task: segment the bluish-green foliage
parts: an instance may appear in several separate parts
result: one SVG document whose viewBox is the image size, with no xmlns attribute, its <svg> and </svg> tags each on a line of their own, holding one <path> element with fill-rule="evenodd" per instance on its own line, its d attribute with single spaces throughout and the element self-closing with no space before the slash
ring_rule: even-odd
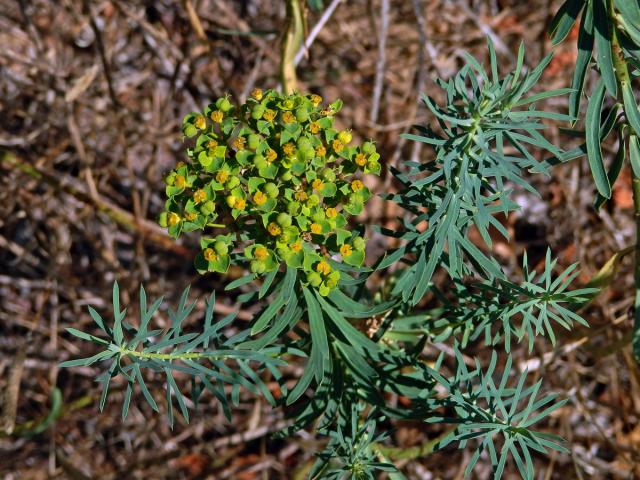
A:
<svg viewBox="0 0 640 480">
<path fill-rule="evenodd" d="M 572 289 L 576 264 L 558 273 L 549 251 L 542 272 L 529 271 L 525 256 L 522 280 L 510 279 L 491 253 L 490 227 L 508 236 L 499 217 L 519 208 L 510 197 L 511 186 L 518 185 L 535 194 L 527 175 L 547 171 L 553 163 L 576 155 L 553 146 L 543 135 L 544 120 L 569 121 L 569 116 L 537 109 L 536 101 L 569 93 L 568 89 L 532 93 L 550 57 L 531 70 L 524 68 L 524 48 L 520 48 L 515 70 L 501 77 L 492 44 L 488 71 L 472 56 L 454 78 L 439 82 L 446 100 L 442 106 L 428 96 L 424 99 L 436 122 L 421 126 L 407 138 L 430 145 L 434 152 L 429 162 L 404 164 L 395 174 L 403 189 L 387 198 L 405 209 L 399 232 L 380 231 L 401 239 L 401 246 L 379 260 L 374 270 L 325 259 L 341 275 L 337 288 L 322 294 L 301 278 L 295 268 L 282 267 L 265 276 L 262 284 L 237 296 L 244 306 L 262 306 L 249 326 L 228 337 L 229 326 L 240 326 L 232 314 L 216 321 L 213 314 L 214 294 L 209 298 L 202 328 L 191 333 L 181 325 L 193 309 L 184 292 L 169 329 L 149 330 L 152 317 L 161 306 L 158 300 L 150 308 L 141 288 L 138 328 L 125 321 L 116 284 L 113 295 L 114 322 L 106 322 L 92 309 L 91 314 L 103 334 L 97 337 L 71 328 L 69 333 L 98 345 L 102 351 L 89 358 L 64 362 L 65 367 L 101 363 L 102 407 L 112 378 L 122 376 L 127 382 L 122 412 L 126 416 L 136 385 L 153 410 L 159 410 L 154 395 L 145 384 L 143 371 L 165 376 L 169 421 L 174 422 L 172 399 L 176 399 L 183 418 L 190 419 L 175 373 L 191 377 L 191 397 L 195 402 L 205 390 L 215 395 L 228 416 L 242 389 L 265 397 L 273 406 L 291 406 L 291 423 L 278 435 L 290 435 L 313 424 L 318 432 L 330 438 L 312 471 L 313 478 L 375 478 L 384 470 L 393 478 L 403 478 L 377 448 L 389 438 L 376 432 L 376 423 L 401 419 L 453 425 L 449 435 L 440 444 L 440 449 L 453 442 L 474 449 L 466 474 L 484 457 L 499 479 L 510 457 L 523 478 L 534 478 L 532 452 L 565 451 L 561 438 L 536 430 L 536 424 L 564 404 L 553 395 L 540 394 L 542 380 L 527 385 L 527 372 L 513 371 L 511 357 L 501 353 L 526 340 L 530 351 L 537 336 L 548 337 L 555 345 L 557 328 L 570 329 L 585 322 L 575 311 L 590 299 L 595 289 Z M 476 358 L 468 366 L 461 351 L 481 339 L 492 352 L 487 368 Z M 281 367 L 287 363 L 304 364 L 303 373 L 290 388 Z M 267 370 L 279 384 L 281 394 L 276 400 L 259 377 Z M 428 346 L 448 342 L 454 354 L 435 357 Z M 379 291 L 371 291 L 370 275 L 383 272 L 388 280 Z M 227 291 L 249 285 L 255 277 L 248 276 L 229 283 Z M 467 234 L 475 226 L 486 244 L 482 248 L 473 243 Z M 391 394 L 406 397 L 408 406 L 392 405 L 387 400 Z M 535 158 L 539 149 L 550 153 L 551 159 L 542 163 Z M 433 282 L 438 269 L 448 273 L 438 285 Z M 557 37 L 568 28 L 564 19 L 556 27 Z M 565 10 L 577 16 L 572 0 Z M 231 385 L 230 403 L 223 386 Z M 433 300 L 423 306 L 426 294 Z"/>
</svg>

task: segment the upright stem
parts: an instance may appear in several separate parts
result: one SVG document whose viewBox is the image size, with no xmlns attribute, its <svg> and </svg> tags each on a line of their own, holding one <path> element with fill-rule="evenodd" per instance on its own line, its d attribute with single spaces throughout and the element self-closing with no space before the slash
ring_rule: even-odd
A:
<svg viewBox="0 0 640 480">
<path fill-rule="evenodd" d="M 297 88 L 297 79 L 295 63 L 295 57 L 297 52 L 302 44 L 304 33 L 304 25 L 302 8 L 300 0 L 286 0 L 286 8 L 287 24 L 281 47 L 281 63 L 280 68 L 282 88 L 285 94 L 292 94 Z"/>
<path fill-rule="evenodd" d="M 635 293 L 634 308 L 634 323 L 632 343 L 635 356 L 637 361 L 640 362 L 640 178 L 632 168 L 632 188 L 634 204 L 634 215 L 636 226 L 635 261 L 634 274 Z M 622 85 L 630 82 L 630 77 L 627 64 L 617 35 L 615 13 L 613 0 L 608 0 L 608 9 L 611 32 L 611 48 L 612 58 L 618 86 L 619 96 L 621 95 L 622 89 Z M 618 148 L 624 148 L 623 143 Z"/>
</svg>

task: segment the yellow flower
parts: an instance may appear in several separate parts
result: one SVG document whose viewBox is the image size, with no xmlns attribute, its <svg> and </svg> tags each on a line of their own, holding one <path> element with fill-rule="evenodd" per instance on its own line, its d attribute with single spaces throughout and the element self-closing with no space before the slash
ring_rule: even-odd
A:
<svg viewBox="0 0 640 480">
<path fill-rule="evenodd" d="M 252 90 L 251 95 L 253 98 L 259 101 L 262 99 L 263 95 L 262 89 L 258 88 L 256 88 Z"/>
<path fill-rule="evenodd" d="M 328 207 L 325 212 L 327 217 L 331 219 L 336 218 L 338 213 L 336 209 L 332 207 Z"/>
<path fill-rule="evenodd" d="M 244 137 L 236 137 L 233 141 L 232 143 L 234 147 L 238 150 L 242 150 L 245 148 L 246 140 Z"/>
<path fill-rule="evenodd" d="M 295 154 L 296 150 L 295 146 L 293 143 L 289 142 L 282 147 L 283 148 L 283 152 L 288 156 L 291 156 Z"/>
<path fill-rule="evenodd" d="M 308 198 L 308 196 L 306 192 L 302 191 L 296 191 L 294 195 L 295 200 L 300 201 L 306 201 Z"/>
<path fill-rule="evenodd" d="M 358 166 L 363 167 L 367 162 L 365 155 L 361 153 L 358 153 L 355 158 L 355 162 Z"/>
<path fill-rule="evenodd" d="M 215 177 L 217 182 L 222 184 L 226 182 L 228 180 L 229 176 L 229 172 L 226 170 L 221 170 L 217 172 Z"/>
<path fill-rule="evenodd" d="M 169 226 L 173 226 L 177 225 L 180 221 L 180 216 L 173 212 L 170 212 L 168 216 L 168 224 Z"/>
<path fill-rule="evenodd" d="M 207 195 L 205 191 L 201 189 L 199 189 L 193 194 L 194 204 L 198 204 L 206 200 L 207 199 Z"/>
<path fill-rule="evenodd" d="M 316 271 L 322 274 L 327 275 L 331 272 L 331 268 L 329 264 L 325 261 L 323 260 L 318 263 L 316 267 Z"/>
<path fill-rule="evenodd" d="M 246 200 L 242 198 L 237 198 L 233 206 L 235 209 L 243 211 L 246 207 Z"/>
<path fill-rule="evenodd" d="M 185 215 L 185 219 L 188 221 L 192 221 L 196 219 L 197 215 L 195 212 L 186 212 Z"/>
<path fill-rule="evenodd" d="M 312 223 L 310 226 L 310 231 L 314 234 L 321 234 L 322 230 L 322 226 L 317 223 Z"/>
<path fill-rule="evenodd" d="M 320 145 L 321 146 L 316 147 L 315 151 L 317 156 L 320 157 L 324 157 L 326 154 L 326 149 L 324 146 Z"/>
<path fill-rule="evenodd" d="M 216 260 L 218 256 L 213 248 L 206 248 L 203 253 L 205 260 L 210 261 L 214 261 Z"/>
<path fill-rule="evenodd" d="M 322 102 L 322 97 L 316 94 L 312 94 L 310 98 L 311 101 L 315 108 L 316 107 Z"/>
<path fill-rule="evenodd" d="M 275 118 L 276 114 L 276 113 L 274 110 L 270 109 L 266 109 L 263 115 L 263 119 L 270 122 Z"/>
<path fill-rule="evenodd" d="M 362 181 L 356 179 L 351 182 L 351 187 L 352 191 L 357 192 L 363 189 L 364 187 L 364 185 Z"/>
<path fill-rule="evenodd" d="M 267 162 L 272 162 L 277 158 L 277 154 L 274 149 L 269 148 L 266 153 L 266 158 Z"/>
<path fill-rule="evenodd" d="M 184 176 L 182 175 L 177 175 L 175 178 L 175 185 L 180 188 L 183 188 L 187 186 L 187 182 Z"/>
<path fill-rule="evenodd" d="M 302 242 L 299 240 L 296 241 L 296 242 L 289 244 L 289 246 L 294 253 L 295 253 L 299 252 L 302 248 Z"/>
<path fill-rule="evenodd" d="M 263 246 L 259 246 L 254 249 L 254 250 L 253 254 L 256 259 L 260 261 L 264 261 L 268 256 L 268 250 Z"/>
<path fill-rule="evenodd" d="M 282 116 L 282 119 L 284 123 L 288 124 L 293 123 L 295 122 L 295 118 L 294 114 L 290 111 L 285 111 Z"/>
<path fill-rule="evenodd" d="M 262 192 L 258 191 L 253 195 L 253 199 L 255 203 L 259 206 L 263 205 L 267 200 L 267 196 Z"/>
<path fill-rule="evenodd" d="M 333 151 L 340 152 L 344 149 L 344 145 L 340 140 L 336 139 L 332 142 Z"/>
<path fill-rule="evenodd" d="M 270 235 L 275 236 L 279 236 L 282 232 L 282 230 L 280 226 L 274 222 L 272 222 L 268 225 L 267 229 Z"/>
<path fill-rule="evenodd" d="M 176 165 L 176 169 L 185 166 L 185 162 L 181 161 L 179 161 Z"/>
<path fill-rule="evenodd" d="M 320 127 L 318 123 L 316 122 L 311 122 L 309 125 L 309 129 L 312 134 L 316 134 L 320 131 Z"/>
<path fill-rule="evenodd" d="M 315 190 L 320 190 L 324 187 L 324 183 L 319 179 L 314 179 L 312 183 L 312 188 Z"/>
<path fill-rule="evenodd" d="M 218 142 L 217 141 L 212 139 L 207 142 L 206 147 L 209 149 L 214 149 L 218 146 Z"/>
<path fill-rule="evenodd" d="M 194 120 L 194 124 L 196 128 L 201 130 L 205 128 L 206 126 L 206 119 L 201 115 L 197 115 Z"/>
<path fill-rule="evenodd" d="M 347 244 L 345 244 L 340 247 L 340 254 L 344 257 L 346 257 L 352 254 L 353 252 L 353 250 L 351 246 Z"/>
<path fill-rule="evenodd" d="M 222 111 L 218 110 L 215 110 L 211 112 L 210 117 L 214 122 L 218 123 L 222 122 L 223 118 L 224 118 L 224 114 Z"/>
</svg>

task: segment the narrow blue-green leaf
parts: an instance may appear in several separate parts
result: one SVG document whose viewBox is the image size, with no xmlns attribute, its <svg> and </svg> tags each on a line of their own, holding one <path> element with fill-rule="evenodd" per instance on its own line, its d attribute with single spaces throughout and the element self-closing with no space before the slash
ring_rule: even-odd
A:
<svg viewBox="0 0 640 480">
<path fill-rule="evenodd" d="M 591 171 L 598 193 L 607 199 L 611 197 L 611 188 L 606 173 L 603 160 L 600 141 L 601 125 L 601 114 L 605 92 L 605 81 L 601 78 L 589 102 L 585 121 L 586 133 L 586 142 L 588 159 Z"/>
<path fill-rule="evenodd" d="M 602 78 L 606 86 L 606 89 L 613 98 L 617 98 L 617 82 L 613 63 L 611 47 L 611 28 L 607 6 L 607 0 L 591 0 L 593 4 L 594 23 L 595 29 L 596 59 Z"/>
<path fill-rule="evenodd" d="M 640 136 L 640 111 L 636 102 L 633 90 L 630 82 L 622 82 L 621 85 L 625 114 L 630 125 L 636 135 Z"/>
</svg>

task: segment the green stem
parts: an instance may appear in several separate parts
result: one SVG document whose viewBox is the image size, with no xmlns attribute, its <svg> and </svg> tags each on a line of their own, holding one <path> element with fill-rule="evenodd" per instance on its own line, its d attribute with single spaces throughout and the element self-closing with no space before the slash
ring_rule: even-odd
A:
<svg viewBox="0 0 640 480">
<path fill-rule="evenodd" d="M 632 184 L 632 188 L 634 204 L 634 215 L 636 226 L 635 260 L 634 275 L 635 290 L 634 309 L 634 325 L 632 345 L 636 360 L 640 362 L 640 177 L 633 172 Z M 618 84 L 619 95 L 621 95 L 622 87 L 630 82 L 630 77 L 627 64 L 617 35 L 614 5 L 614 0 L 608 0 L 608 7 L 609 19 L 611 27 L 611 50 L 615 73 Z M 623 143 L 618 148 L 624 148 Z"/>
</svg>

